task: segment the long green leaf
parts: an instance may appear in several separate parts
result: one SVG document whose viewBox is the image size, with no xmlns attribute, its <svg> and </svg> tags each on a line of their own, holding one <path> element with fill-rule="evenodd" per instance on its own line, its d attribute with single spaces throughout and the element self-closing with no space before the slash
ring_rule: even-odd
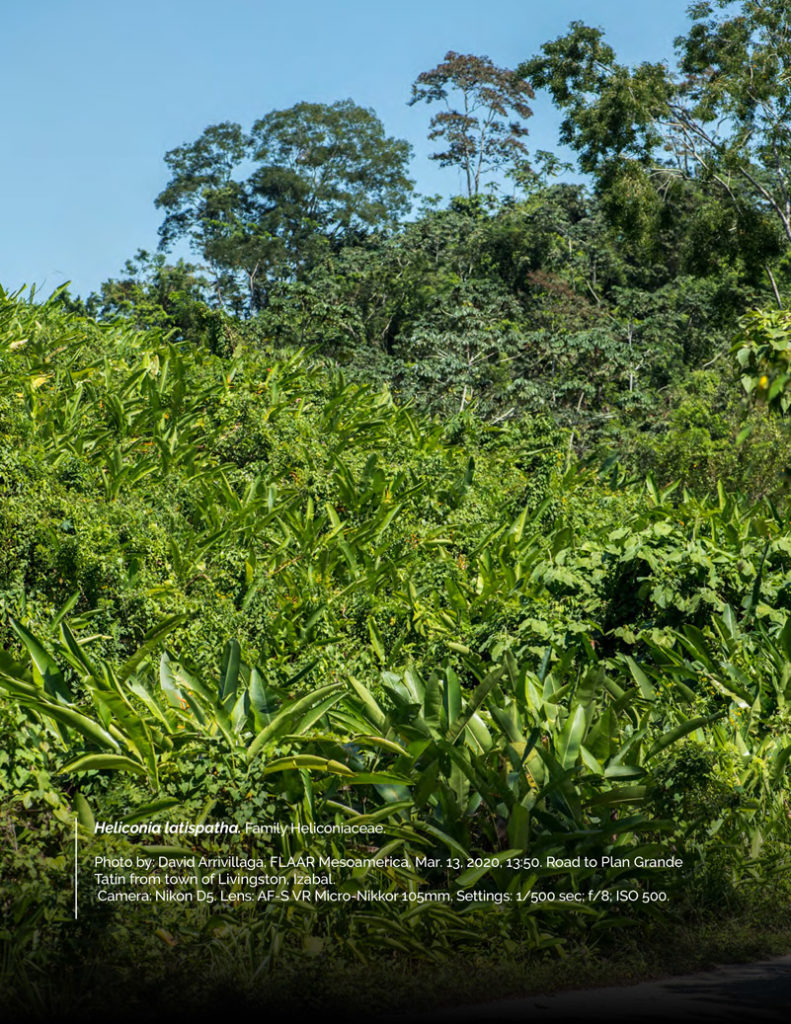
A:
<svg viewBox="0 0 791 1024">
<path fill-rule="evenodd" d="M 71 703 L 71 695 L 58 665 L 40 641 L 24 626 L 15 618 L 9 617 L 10 624 L 22 641 L 30 654 L 45 692 L 51 696 L 66 703 Z"/>
<path fill-rule="evenodd" d="M 72 772 L 104 770 L 120 770 L 145 775 L 147 770 L 138 762 L 122 755 L 98 754 L 90 754 L 78 758 L 69 762 L 60 769 L 61 773 Z"/>
<path fill-rule="evenodd" d="M 188 619 L 186 614 L 178 614 L 165 619 L 146 633 L 140 646 L 130 658 L 123 664 L 118 672 L 118 678 L 123 681 L 133 674 L 139 665 L 156 647 L 166 636 Z"/>
<path fill-rule="evenodd" d="M 658 753 L 678 740 L 692 732 L 725 716 L 727 712 L 723 711 L 707 716 L 697 717 L 681 724 L 666 732 L 655 742 L 646 756 L 647 761 Z"/>
<path fill-rule="evenodd" d="M 318 689 L 283 709 L 259 732 L 248 748 L 247 753 L 248 760 L 252 760 L 266 743 L 273 741 L 279 735 L 289 731 L 290 722 L 325 697 L 339 689 L 340 684 L 331 684 Z"/>
</svg>

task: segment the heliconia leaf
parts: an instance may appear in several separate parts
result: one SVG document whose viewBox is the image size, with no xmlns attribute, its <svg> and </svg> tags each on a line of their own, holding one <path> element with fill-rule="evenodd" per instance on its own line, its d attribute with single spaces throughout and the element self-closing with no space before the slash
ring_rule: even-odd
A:
<svg viewBox="0 0 791 1024">
<path fill-rule="evenodd" d="M 373 618 L 369 616 L 367 623 L 369 635 L 371 640 L 371 644 L 378 658 L 382 665 L 386 665 L 386 657 L 383 643 Z"/>
<path fill-rule="evenodd" d="M 520 803 L 515 803 L 512 808 L 509 816 L 507 828 L 508 842 L 516 849 L 523 850 L 527 848 L 530 837 L 530 831 L 529 829 L 530 819 L 528 810 Z"/>
<path fill-rule="evenodd" d="M 465 863 L 468 853 L 463 846 L 456 840 L 446 832 L 431 824 L 426 824 L 424 827 L 425 831 L 439 839 L 447 848 L 458 855 Z"/>
<path fill-rule="evenodd" d="M 73 656 L 85 674 L 90 677 L 97 677 L 98 673 L 97 669 L 85 653 L 82 647 L 73 634 L 70 628 L 66 622 L 60 622 L 59 627 L 62 639 Z"/>
<path fill-rule="evenodd" d="M 479 714 L 475 713 L 470 716 L 465 728 L 467 733 L 481 752 L 485 752 L 491 749 L 494 743 L 490 732 L 487 726 Z"/>
<path fill-rule="evenodd" d="M 409 802 L 410 792 L 407 786 L 403 784 L 387 782 L 383 782 L 375 785 L 376 790 L 380 797 L 389 804 L 399 806 L 405 801 Z"/>
<path fill-rule="evenodd" d="M 329 694 L 339 690 L 339 684 L 332 684 L 321 687 L 278 712 L 266 726 L 258 734 L 248 748 L 247 753 L 248 761 L 256 756 L 265 744 L 274 740 L 277 736 L 288 732 L 290 723 L 304 711 L 320 701 Z"/>
<path fill-rule="evenodd" d="M 61 621 L 77 603 L 81 596 L 81 592 L 79 590 L 74 592 L 60 608 L 50 623 L 50 628 L 56 627 Z"/>
<path fill-rule="evenodd" d="M 568 718 L 560 735 L 557 740 L 556 747 L 562 767 L 568 768 L 575 764 L 580 751 L 580 747 L 586 728 L 586 718 L 584 708 L 579 705 Z"/>
<path fill-rule="evenodd" d="M 247 690 L 242 690 L 237 699 L 232 709 L 230 718 L 232 727 L 235 732 L 241 732 L 247 722 L 250 708 L 250 698 Z"/>
<path fill-rule="evenodd" d="M 277 706 L 277 701 L 259 672 L 258 668 L 254 666 L 250 672 L 249 694 L 251 703 L 259 729 L 268 723 Z"/>
<path fill-rule="evenodd" d="M 35 666 L 36 672 L 45 692 L 50 696 L 65 703 L 70 703 L 71 695 L 58 665 L 43 645 L 29 630 L 13 617 L 9 617 L 10 624 L 27 649 Z"/>
<path fill-rule="evenodd" d="M 220 704 L 226 705 L 237 693 L 241 656 L 241 649 L 238 641 L 232 639 L 226 644 L 223 654 L 219 683 L 218 693 Z"/>
<path fill-rule="evenodd" d="M 176 683 L 170 660 L 167 653 L 163 653 L 160 660 L 160 670 L 159 674 L 160 686 L 167 700 L 171 707 L 183 707 L 183 697 Z"/>
<path fill-rule="evenodd" d="M 443 709 L 443 688 L 436 673 L 432 673 L 426 683 L 423 704 L 423 718 L 431 733 L 436 735 L 440 727 L 440 720 Z"/>
<path fill-rule="evenodd" d="M 791 756 L 791 744 L 780 750 L 774 759 L 772 766 L 772 777 L 774 782 L 777 783 L 781 781 L 788 761 Z"/>
<path fill-rule="evenodd" d="M 321 718 L 325 715 L 327 711 L 341 700 L 344 696 L 342 692 L 338 692 L 313 707 L 311 707 L 295 726 L 289 726 L 289 732 L 299 737 L 303 735 Z"/>
<path fill-rule="evenodd" d="M 403 685 L 411 699 L 418 705 L 422 705 L 425 694 L 425 687 L 420 677 L 413 669 L 409 668 L 403 674 Z"/>
<path fill-rule="evenodd" d="M 119 679 L 123 681 L 131 675 L 145 658 L 152 652 L 165 636 L 187 620 L 187 614 L 176 614 L 162 621 L 146 633 L 141 644 L 132 656 L 123 664 L 118 672 Z"/>
<path fill-rule="evenodd" d="M 489 709 L 493 719 L 499 726 L 508 741 L 512 743 L 519 742 L 522 737 L 522 732 L 519 725 L 507 711 L 493 704 Z"/>
<path fill-rule="evenodd" d="M 146 771 L 142 764 L 130 758 L 121 755 L 101 754 L 89 754 L 69 762 L 60 769 L 61 773 L 72 772 L 104 770 L 120 770 L 145 775 Z"/>
<path fill-rule="evenodd" d="M 694 657 L 697 656 L 703 665 L 709 669 L 713 669 L 713 664 L 706 639 L 700 631 L 695 627 L 689 624 L 684 626 L 684 636 L 680 636 L 681 641 L 687 648 Z"/>
<path fill-rule="evenodd" d="M 778 637 L 781 647 L 788 661 L 791 662 L 791 616 L 786 621 Z"/>
<path fill-rule="evenodd" d="M 91 719 L 70 708 L 49 703 L 26 701 L 29 705 L 42 714 L 65 726 L 72 728 L 87 739 L 103 747 L 116 751 L 120 749 L 117 741 L 103 728 Z"/>
<path fill-rule="evenodd" d="M 327 503 L 327 511 L 334 531 L 336 532 L 342 530 L 342 523 L 334 507 L 329 503 Z"/>
<path fill-rule="evenodd" d="M 146 804 L 139 806 L 132 812 L 124 816 L 120 820 L 124 823 L 134 823 L 148 820 L 154 815 L 164 810 L 177 806 L 181 803 L 180 799 L 175 797 L 164 797 Z"/>
<path fill-rule="evenodd" d="M 638 803 L 644 800 L 647 792 L 647 786 L 622 786 L 604 793 L 599 794 L 588 801 L 590 806 L 610 805 L 622 803 Z"/>
<path fill-rule="evenodd" d="M 646 756 L 646 761 L 659 752 L 690 733 L 725 716 L 727 712 L 723 711 L 707 716 L 697 717 L 681 724 L 664 733 L 653 745 Z"/>
<path fill-rule="evenodd" d="M 446 671 L 446 677 L 445 684 L 443 688 L 443 705 L 446 717 L 447 727 L 449 729 L 454 726 L 460 714 L 461 708 L 461 690 L 459 678 L 450 666 Z"/>
<path fill-rule="evenodd" d="M 464 707 L 462 712 L 448 730 L 446 737 L 449 743 L 454 743 L 462 733 L 471 716 L 479 710 L 489 695 L 502 678 L 505 672 L 505 666 L 499 666 L 493 669 L 475 689 Z"/>
<path fill-rule="evenodd" d="M 88 832 L 93 833 L 95 829 L 95 820 L 90 805 L 84 795 L 79 791 L 74 794 L 72 805 L 78 821 Z"/>
<path fill-rule="evenodd" d="M 400 756 L 408 757 L 409 753 L 405 748 L 396 742 L 385 737 L 373 735 L 364 734 L 355 736 L 355 743 L 362 746 L 369 745 L 378 746 Z"/>
<path fill-rule="evenodd" d="M 579 750 L 580 757 L 583 763 L 589 770 L 595 774 L 602 774 L 603 770 L 602 766 L 599 762 L 587 748 L 584 744 L 581 744 Z"/>
<path fill-rule="evenodd" d="M 351 776 L 355 772 L 339 762 L 312 755 L 295 755 L 295 756 L 277 759 L 268 763 L 262 774 L 267 775 L 287 770 L 302 769 L 314 769 L 345 776 Z"/>
<path fill-rule="evenodd" d="M 656 692 L 653 685 L 640 667 L 631 656 L 627 656 L 625 660 L 642 696 L 646 699 L 654 699 Z"/>
<path fill-rule="evenodd" d="M 386 719 L 386 715 L 376 700 L 367 688 L 351 676 L 348 681 L 350 685 L 362 702 L 372 723 L 380 729 L 384 726 Z"/>
<path fill-rule="evenodd" d="M 605 770 L 604 774 L 606 778 L 623 778 L 628 779 L 641 777 L 645 775 L 645 769 L 633 765 L 617 764 L 611 764 Z"/>
</svg>

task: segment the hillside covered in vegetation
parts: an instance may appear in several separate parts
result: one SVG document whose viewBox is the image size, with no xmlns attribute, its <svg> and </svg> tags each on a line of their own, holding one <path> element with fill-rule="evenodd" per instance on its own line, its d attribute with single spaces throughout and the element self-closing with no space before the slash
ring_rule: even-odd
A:
<svg viewBox="0 0 791 1024">
<path fill-rule="evenodd" d="M 437 157 L 465 168 L 469 194 L 408 219 L 407 144 L 385 137 L 377 118 L 349 101 L 274 111 L 247 131 L 226 122 L 169 154 L 162 241 L 189 240 L 201 265 L 142 254 L 85 300 L 62 290 L 45 302 L 0 292 L 0 803 L 4 846 L 0 978 L 11 1008 L 43 1016 L 105 1006 L 102 979 L 113 978 L 131 1013 L 155 989 L 177 1001 L 187 981 L 195 998 L 296 999 L 305 976 L 337 1000 L 384 1010 L 425 962 L 453 978 L 455 957 L 493 972 L 509 964 L 583 963 L 601 978 L 623 949 L 657 951 L 724 920 L 766 950 L 788 917 L 790 865 L 791 538 L 787 484 L 791 275 L 780 171 L 791 158 L 780 120 L 785 84 L 752 97 L 738 61 L 786 61 L 777 3 L 742 3 L 738 16 L 701 4 L 679 49 L 679 85 L 657 67 L 622 68 L 598 32 L 578 24 L 514 73 L 456 53 L 415 82 L 412 102 L 432 102 L 485 83 L 524 121 L 533 87 L 551 91 L 590 185 L 563 183 L 550 153 L 528 163 L 519 130 L 474 134 L 481 124 L 436 121 L 449 147 Z M 103 883 L 85 882 L 76 920 L 70 878 L 73 842 L 81 876 L 95 878 L 97 861 L 138 855 L 258 861 L 258 878 L 277 865 L 276 882 L 229 881 L 224 896 L 202 875 L 153 885 L 186 896 L 132 906 L 99 897 Z M 155 847 L 129 832 L 96 830 L 102 823 L 194 825 Z M 502 200 L 485 187 L 485 171 L 507 168 L 522 193 Z M 716 140 L 711 125 L 726 108 L 733 136 Z M 749 119 L 763 144 L 739 142 Z"/>
</svg>

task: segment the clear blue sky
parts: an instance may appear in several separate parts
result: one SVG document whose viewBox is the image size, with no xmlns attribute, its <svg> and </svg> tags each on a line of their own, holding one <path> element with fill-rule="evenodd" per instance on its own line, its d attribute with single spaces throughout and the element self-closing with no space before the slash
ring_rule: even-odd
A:
<svg viewBox="0 0 791 1024">
<path fill-rule="evenodd" d="M 269 111 L 302 101 L 329 102 L 345 98 L 375 109 L 389 134 L 408 139 L 416 151 L 411 171 L 420 192 L 448 195 L 463 191 L 456 172 L 431 163 L 425 137 L 430 108 L 407 106 L 411 84 L 420 72 L 436 65 L 448 50 L 487 55 L 498 65 L 513 67 L 577 19 L 602 26 L 623 61 L 672 58 L 672 39 L 685 30 L 688 0 L 358 0 L 136 0 L 128 5 L 100 0 L 39 0 L 35 3 L 3 3 L 0 90 L 3 100 L 0 176 L 0 282 L 7 290 L 34 283 L 46 292 L 70 279 L 73 291 L 85 295 L 109 277 L 118 275 L 125 260 L 139 248 L 155 249 L 160 216 L 152 201 L 167 182 L 164 152 L 198 137 L 206 126 L 229 119 L 245 126 Z M 555 148 L 557 119 L 546 102 L 538 102 L 531 123 L 530 149 Z"/>
</svg>

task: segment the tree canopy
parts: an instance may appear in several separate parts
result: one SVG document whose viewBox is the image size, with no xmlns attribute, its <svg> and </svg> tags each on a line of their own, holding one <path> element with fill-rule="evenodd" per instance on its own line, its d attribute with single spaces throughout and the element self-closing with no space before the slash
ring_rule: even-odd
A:
<svg viewBox="0 0 791 1024">
<path fill-rule="evenodd" d="M 537 87 L 547 89 L 565 115 L 559 138 L 578 152 L 580 169 L 593 175 L 599 194 L 606 199 L 614 222 L 633 233 L 658 232 L 669 216 L 689 218 L 688 185 L 694 186 L 696 198 L 691 212 L 701 245 L 721 246 L 723 240 L 748 263 L 762 267 L 771 283 L 777 303 L 783 304 L 773 270 L 774 259 L 791 244 L 791 128 L 791 35 L 789 6 L 785 0 L 746 0 L 737 6 L 725 0 L 692 4 L 690 31 L 675 40 L 676 65 L 644 62 L 631 68 L 619 62 L 600 30 L 575 21 L 565 35 L 543 45 L 540 53 L 518 67 Z"/>
<path fill-rule="evenodd" d="M 233 307 L 259 308 L 271 282 L 300 275 L 322 249 L 365 232 L 386 229 L 409 209 L 412 184 L 406 173 L 411 149 L 406 142 L 387 136 L 374 112 L 346 100 L 332 104 L 300 103 L 285 110 L 272 111 L 254 123 L 249 133 L 231 121 L 208 127 L 196 141 L 173 149 L 164 157 L 173 177 L 155 201 L 166 214 L 159 233 L 163 248 L 184 238 L 211 266 L 222 301 Z"/>
<path fill-rule="evenodd" d="M 505 165 L 513 169 L 526 161 L 527 150 L 523 140 L 528 133 L 524 123 L 533 113 L 527 102 L 534 95 L 530 84 L 513 71 L 496 66 L 487 56 L 463 55 L 450 50 L 437 66 L 420 74 L 413 85 L 410 104 L 442 102 L 446 108 L 431 116 L 429 140 L 442 139 L 447 148 L 431 155 L 443 166 L 459 166 L 464 172 L 468 196 L 476 196 L 481 192 L 482 177 L 486 172 Z"/>
</svg>

